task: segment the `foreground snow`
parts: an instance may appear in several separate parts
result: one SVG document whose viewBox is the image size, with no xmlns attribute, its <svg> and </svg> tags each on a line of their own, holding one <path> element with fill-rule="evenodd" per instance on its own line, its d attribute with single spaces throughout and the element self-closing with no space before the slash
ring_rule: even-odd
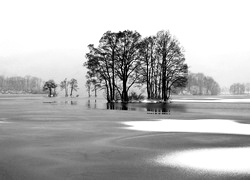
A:
<svg viewBox="0 0 250 180">
<path fill-rule="evenodd" d="M 203 133 L 210 133 L 229 134 L 233 134 L 250 135 L 250 124 L 245 124 L 239 123 L 235 121 L 230 120 L 214 119 L 204 119 L 200 120 L 168 120 L 146 121 L 135 121 L 123 122 L 123 124 L 130 126 L 125 128 L 127 129 L 143 131 L 168 132 L 182 132 Z"/>
<path fill-rule="evenodd" d="M 233 148 L 216 148 L 188 150 L 181 151 L 168 154 L 157 157 L 155 161 L 162 165 L 174 167 L 181 167 L 193 171 L 205 172 L 209 171 L 210 172 L 222 174 L 229 173 L 234 175 L 243 174 L 250 174 L 250 168 L 249 164 L 250 158 L 249 153 L 250 155 L 250 147 L 235 147 Z"/>
</svg>

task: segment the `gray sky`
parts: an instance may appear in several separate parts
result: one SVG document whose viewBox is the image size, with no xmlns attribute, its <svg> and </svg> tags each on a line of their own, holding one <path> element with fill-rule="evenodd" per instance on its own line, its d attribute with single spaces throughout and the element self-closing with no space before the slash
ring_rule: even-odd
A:
<svg viewBox="0 0 250 180">
<path fill-rule="evenodd" d="M 44 80 L 55 79 L 58 83 L 66 77 L 69 79 L 73 77 L 77 79 L 83 88 L 85 71 L 82 65 L 85 61 L 85 55 L 88 43 L 97 45 L 100 38 L 106 30 L 117 31 L 129 29 L 138 31 L 143 37 L 156 34 L 159 30 L 167 30 L 178 39 L 185 50 L 186 60 L 192 72 L 202 72 L 212 77 L 222 86 L 230 86 L 231 83 L 238 82 L 244 83 L 250 81 L 250 25 L 249 21 L 250 13 L 249 9 L 250 5 L 250 1 L 246 0 L 157 0 L 150 1 L 146 0 L 69 0 L 5 0 L 0 0 L 0 73 L 7 76 L 14 75 L 18 75 L 22 76 L 29 75 L 40 77 Z"/>
</svg>

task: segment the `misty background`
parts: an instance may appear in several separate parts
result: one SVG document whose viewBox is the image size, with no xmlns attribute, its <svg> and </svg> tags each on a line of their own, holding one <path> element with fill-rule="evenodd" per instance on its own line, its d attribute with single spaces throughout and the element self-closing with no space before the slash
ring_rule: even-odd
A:
<svg viewBox="0 0 250 180">
<path fill-rule="evenodd" d="M 87 1 L 46 0 L 42 1 L 30 0 L 9 0 L 0 2 L 0 75 L 9 76 L 22 76 L 29 75 L 41 78 L 45 81 L 52 79 L 59 83 L 66 78 L 70 79 L 73 78 L 77 79 L 80 87 L 79 93 L 87 95 L 85 85 L 85 76 L 86 70 L 82 65 L 86 61 L 85 56 L 88 50 L 87 46 L 90 44 L 98 45 L 98 41 L 105 32 L 109 30 L 113 31 L 134 30 L 138 31 L 143 37 L 154 35 L 160 30 L 167 30 L 178 39 L 185 50 L 186 63 L 188 64 L 190 71 L 195 73 L 200 72 L 212 77 L 219 83 L 221 87 L 227 86 L 228 88 L 233 82 L 245 83 L 250 82 L 250 75 L 249 71 L 250 63 L 250 53 L 249 49 L 250 37 L 250 26 L 248 22 L 250 15 L 249 7 L 250 3 L 246 0 L 206 0 L 202 1 L 196 0 L 191 0 L 187 1 L 183 0 L 172 1 L 164 0 L 145 1 L 139 0 L 135 1 L 131 0 L 121 1 L 109 0 L 103 1 L 99 0 Z"/>
</svg>

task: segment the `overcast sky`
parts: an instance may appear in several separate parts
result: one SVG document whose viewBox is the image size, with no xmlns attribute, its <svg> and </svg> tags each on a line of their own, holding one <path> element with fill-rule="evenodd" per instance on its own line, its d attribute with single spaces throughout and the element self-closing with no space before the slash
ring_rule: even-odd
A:
<svg viewBox="0 0 250 180">
<path fill-rule="evenodd" d="M 85 56 L 88 44 L 97 44 L 103 33 L 109 30 L 113 31 L 134 30 L 138 31 L 143 37 L 154 35 L 161 30 L 167 30 L 178 39 L 185 50 L 186 61 L 192 72 L 201 72 L 212 77 L 222 86 L 230 86 L 231 83 L 238 82 L 244 83 L 250 81 L 250 25 L 249 21 L 250 15 L 250 1 L 245 0 L 145 0 L 60 0 L 0 0 L 0 74 L 7 76 L 14 75 L 18 75 L 22 76 L 29 75 L 40 77 L 44 80 L 55 79 L 58 83 L 66 77 L 69 79 L 73 77 L 84 84 L 85 71 L 82 65 L 85 61 Z"/>
</svg>

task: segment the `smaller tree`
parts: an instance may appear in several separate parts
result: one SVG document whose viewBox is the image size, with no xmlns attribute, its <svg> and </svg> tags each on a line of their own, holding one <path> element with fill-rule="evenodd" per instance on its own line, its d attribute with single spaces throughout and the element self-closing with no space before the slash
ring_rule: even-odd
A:
<svg viewBox="0 0 250 180">
<path fill-rule="evenodd" d="M 97 97 L 97 89 L 101 87 L 102 86 L 98 83 L 97 79 L 93 78 L 95 79 L 92 79 L 92 83 L 94 87 L 93 88 L 94 94 L 95 92 L 95 97 Z"/>
<path fill-rule="evenodd" d="M 246 83 L 245 86 L 245 90 L 248 95 L 250 94 L 250 83 Z"/>
<path fill-rule="evenodd" d="M 56 95 L 56 90 L 57 84 L 53 81 L 55 80 L 48 80 L 50 81 L 46 81 L 43 87 L 43 91 L 47 91 L 48 89 L 49 93 L 49 97 L 52 97 Z M 54 88 L 54 92 L 52 96 L 52 91 Z"/>
<path fill-rule="evenodd" d="M 189 72 L 188 77 L 188 82 L 187 87 L 186 89 L 189 94 L 196 95 L 216 95 L 220 94 L 221 90 L 219 85 L 212 77 L 204 75 L 203 73 L 193 73 Z"/>
<path fill-rule="evenodd" d="M 71 98 L 73 94 L 73 91 L 77 91 L 78 87 L 78 83 L 76 79 L 72 78 L 69 82 L 70 88 L 70 94 Z"/>
<path fill-rule="evenodd" d="M 86 82 L 85 86 L 86 86 L 88 93 L 88 97 L 91 97 L 91 80 L 89 78 Z"/>
<path fill-rule="evenodd" d="M 230 93 L 236 95 L 240 95 L 245 93 L 245 85 L 240 83 L 235 83 L 231 85 L 230 88 Z"/>
<path fill-rule="evenodd" d="M 61 81 L 60 85 L 61 89 L 61 90 L 65 90 L 65 97 L 68 97 L 68 89 L 69 81 L 68 83 L 67 79 L 66 77 L 64 81 Z"/>
</svg>

